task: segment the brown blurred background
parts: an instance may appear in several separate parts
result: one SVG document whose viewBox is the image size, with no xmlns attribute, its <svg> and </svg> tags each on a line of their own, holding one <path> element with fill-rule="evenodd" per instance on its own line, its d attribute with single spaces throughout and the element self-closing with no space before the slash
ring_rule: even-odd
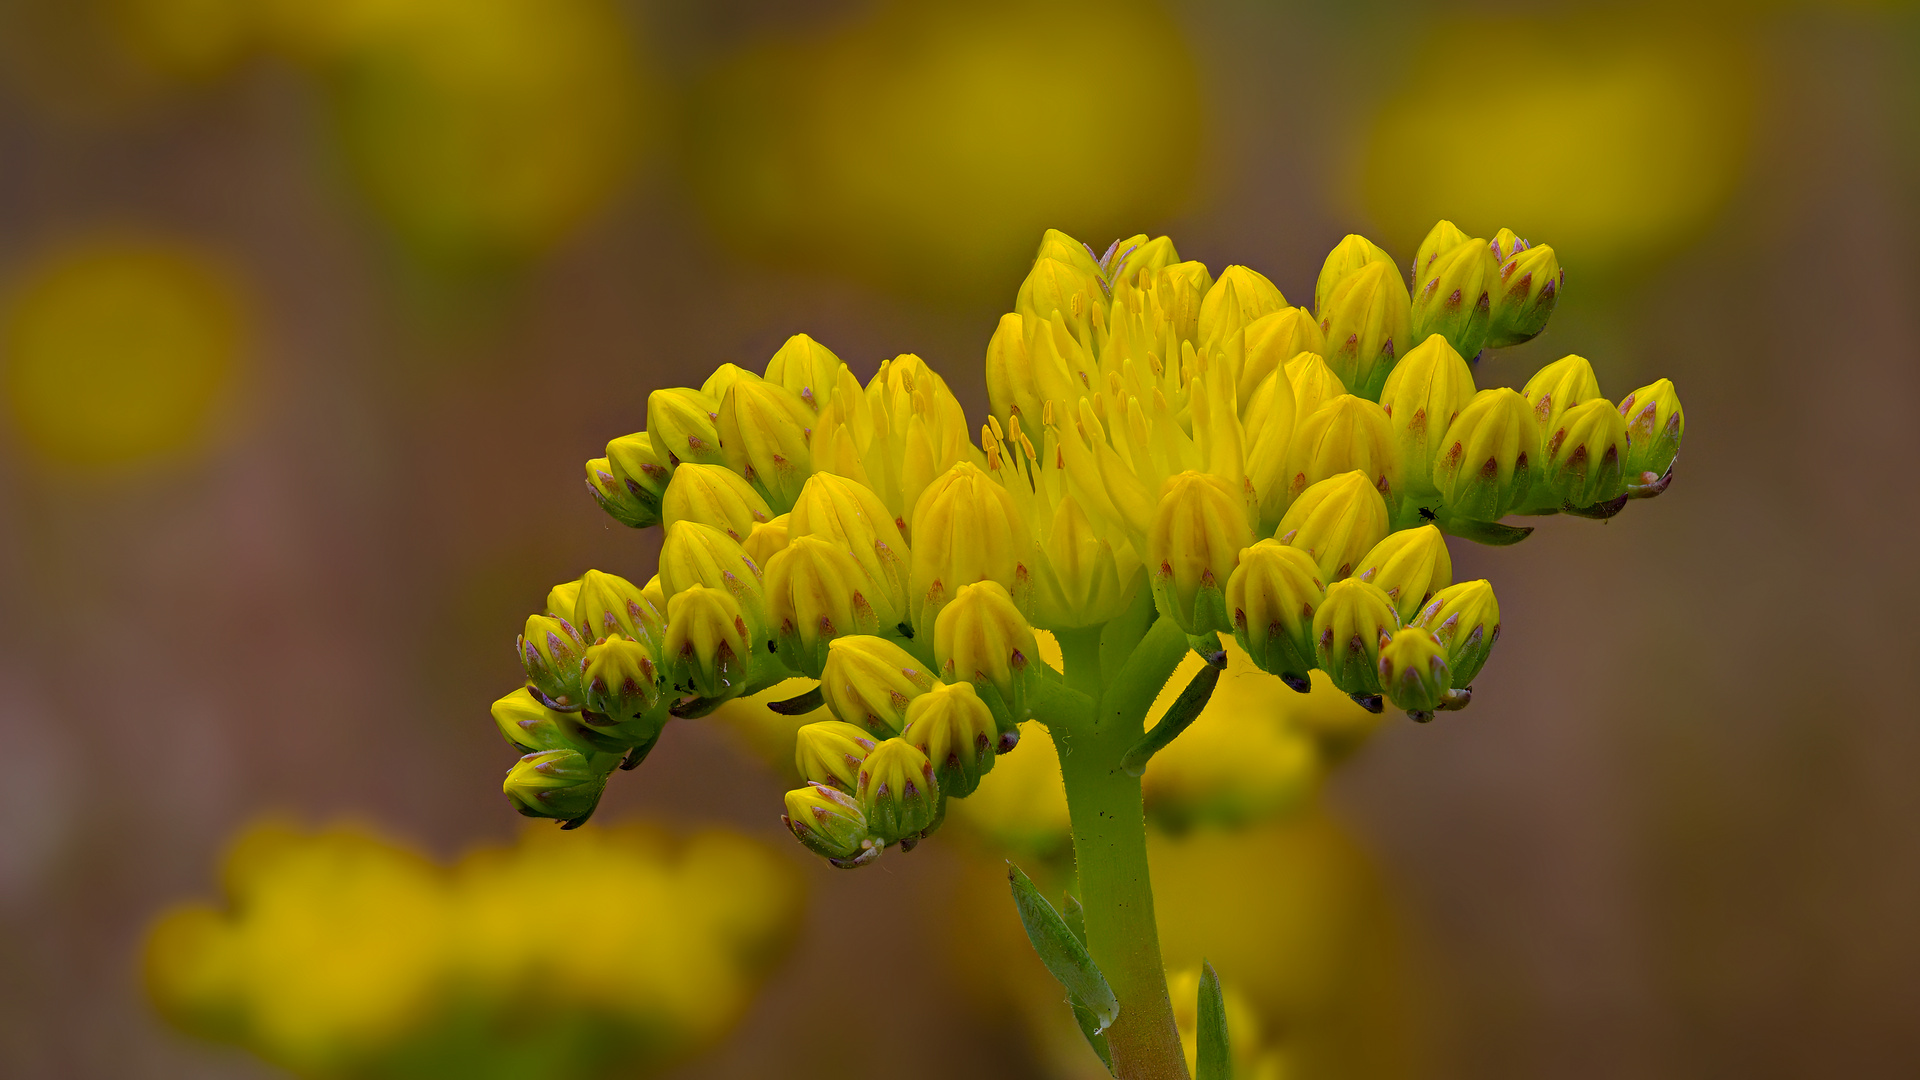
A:
<svg viewBox="0 0 1920 1080">
<path fill-rule="evenodd" d="M 789 333 L 806 330 L 867 376 L 882 358 L 912 350 L 938 367 L 979 422 L 984 344 L 1049 224 L 1095 243 L 1139 230 L 1171 234 L 1185 257 L 1258 268 L 1299 303 L 1340 236 L 1363 231 L 1404 259 L 1435 216 L 1553 243 L 1569 272 L 1556 320 L 1541 339 L 1482 364 L 1480 385 L 1512 384 L 1567 351 L 1589 356 L 1610 396 L 1664 374 L 1677 382 L 1692 421 L 1673 490 L 1607 524 L 1554 518 L 1516 549 L 1454 548 L 1460 575 L 1497 581 L 1506 634 L 1472 710 L 1426 727 L 1392 723 L 1333 784 L 1333 806 L 1375 850 L 1415 941 L 1413 1050 L 1395 1070 L 1422 1078 L 1920 1076 L 1920 734 L 1906 698 L 1920 581 L 1911 558 L 1920 398 L 1914 206 L 1920 205 L 1920 20 L 1902 4 L 1605 5 L 1205 2 L 922 5 L 581 0 L 3 0 L 0 9 L 0 747 L 0 1075 L 25 1078 L 261 1077 L 267 1068 L 166 1031 L 140 998 L 135 957 L 144 925 L 168 901 L 207 892 L 225 839 L 263 811 L 367 818 L 444 856 L 518 830 L 496 786 L 510 760 L 485 707 L 518 680 L 510 636 L 550 585 L 592 566 L 645 579 L 653 538 L 614 525 L 581 489 L 581 462 L 644 422 L 645 394 L 732 361 L 758 368 Z M 1019 1034 L 942 984 L 903 977 L 940 948 L 934 912 L 965 869 L 937 844 L 855 875 L 808 860 L 809 934 L 730 1044 L 675 1076 L 1039 1076 Z M 774 778 L 720 730 L 683 723 L 601 811 L 734 823 L 781 843 Z M 901 949 L 881 991 L 850 962 L 850 941 Z M 819 996 L 858 1002 L 826 1027 Z"/>
</svg>

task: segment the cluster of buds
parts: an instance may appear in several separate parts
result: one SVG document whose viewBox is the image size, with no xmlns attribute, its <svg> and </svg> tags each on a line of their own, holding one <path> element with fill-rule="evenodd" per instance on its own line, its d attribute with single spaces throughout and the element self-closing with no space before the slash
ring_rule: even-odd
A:
<svg viewBox="0 0 1920 1080">
<path fill-rule="evenodd" d="M 864 386 L 830 350 L 802 334 L 789 339 L 758 373 L 725 363 L 701 386 L 656 390 L 647 401 L 648 430 L 616 439 L 586 469 L 589 491 L 617 521 L 665 528 L 657 576 L 641 587 L 602 573 L 556 588 L 519 642 L 528 685 L 495 707 L 502 731 L 525 754 L 506 790 L 522 812 L 581 821 L 618 763 L 637 764 L 671 717 L 692 717 L 795 676 L 819 681 L 818 688 L 775 707 L 793 715 L 826 706 L 836 719 L 802 727 L 795 756 L 808 785 L 787 795 L 787 823 L 804 844 L 841 865 L 863 865 L 889 845 L 915 845 L 1014 743 L 1041 683 L 1062 677 L 1039 658 L 1034 634 L 1095 629 L 1149 603 L 1208 656 L 1231 633 L 1261 668 L 1303 692 L 1314 668 L 1375 712 L 1390 702 L 1419 720 L 1463 705 L 1499 631 L 1498 607 L 1487 581 L 1454 582 L 1445 536 L 1508 544 L 1531 531 L 1499 523 L 1507 513 L 1609 515 L 1668 486 L 1685 419 L 1667 380 L 1608 402 L 1586 360 L 1571 355 L 1543 369 L 1521 390 L 1476 387 L 1471 360 L 1541 333 L 1564 280 L 1553 250 L 1503 231 L 1486 241 L 1439 222 L 1417 251 L 1410 282 L 1386 251 L 1356 235 L 1340 242 L 1320 270 L 1312 309 L 1295 307 L 1258 271 L 1182 261 L 1168 238 L 1129 237 L 1102 254 L 1052 231 L 985 352 L 992 412 L 975 440 L 948 385 L 915 355 L 884 361 Z"/>
</svg>

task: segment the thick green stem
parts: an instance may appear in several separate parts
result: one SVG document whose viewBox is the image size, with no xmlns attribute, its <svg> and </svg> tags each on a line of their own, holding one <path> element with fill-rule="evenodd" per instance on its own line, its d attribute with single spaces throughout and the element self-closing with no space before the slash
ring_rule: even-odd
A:
<svg viewBox="0 0 1920 1080">
<path fill-rule="evenodd" d="M 1050 724 L 1059 754 L 1071 816 L 1075 856 L 1090 952 L 1121 1004 L 1118 1019 L 1107 1032 L 1115 1075 L 1123 1080 L 1186 1080 L 1188 1074 L 1168 996 L 1148 870 L 1141 780 L 1121 767 L 1128 749 L 1140 738 L 1146 709 L 1184 650 L 1184 638 L 1175 634 L 1172 649 L 1166 635 L 1149 631 L 1122 677 L 1103 685 L 1098 635 L 1060 634 L 1068 684 L 1095 701 L 1092 716 L 1078 723 Z"/>
</svg>

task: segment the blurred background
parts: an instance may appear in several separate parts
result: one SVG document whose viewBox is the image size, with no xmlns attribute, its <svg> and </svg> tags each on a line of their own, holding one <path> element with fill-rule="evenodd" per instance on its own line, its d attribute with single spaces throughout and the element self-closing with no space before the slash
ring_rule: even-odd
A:
<svg viewBox="0 0 1920 1080">
<path fill-rule="evenodd" d="M 23 1078 L 275 1077 L 259 1056 L 175 1031 L 142 989 L 143 940 L 170 905 L 243 893 L 261 817 L 382 835 L 374 861 L 437 897 L 522 832 L 497 787 L 511 759 L 486 710 L 520 679 L 510 640 L 550 586 L 591 566 L 645 580 L 658 536 L 615 525 L 581 488 L 581 463 L 645 421 L 645 394 L 734 362 L 757 369 L 790 333 L 809 332 L 863 376 L 900 351 L 926 357 L 981 422 L 984 347 L 1048 225 L 1088 240 L 1170 233 L 1185 258 L 1252 265 L 1300 302 L 1340 236 L 1362 231 L 1404 261 L 1436 217 L 1552 243 L 1568 272 L 1556 319 L 1542 338 L 1482 363 L 1479 385 L 1513 384 L 1565 352 L 1589 357 L 1610 397 L 1663 375 L 1677 382 L 1692 421 L 1673 491 L 1606 524 L 1552 517 L 1515 549 L 1454 548 L 1457 576 L 1497 581 L 1506 631 L 1473 709 L 1425 727 L 1392 721 L 1310 793 L 1239 814 L 1233 830 L 1173 814 L 1159 859 L 1170 964 L 1211 957 L 1308 1077 L 1920 1076 L 1920 731 L 1904 698 L 1920 579 L 1911 556 L 1920 396 L 1914 206 L 1920 205 L 1920 16 L 1901 3 L 1610 4 L 1076 0 L 971 3 L 556 0 L 0 0 L 0 939 L 0 1075 Z M 785 951 L 755 953 L 766 989 L 738 1005 L 737 1028 L 656 1066 L 675 1077 L 1084 1076 L 1026 1015 L 1034 961 L 1005 942 L 1004 843 L 961 836 L 847 875 L 802 854 L 778 824 L 779 769 L 727 723 L 681 723 L 600 810 L 679 835 L 718 824 L 765 842 L 794 894 Z M 655 918 L 653 901 L 583 887 L 588 913 L 525 891 L 511 918 L 591 952 L 600 924 Z M 1219 922 L 1239 928 L 1230 947 L 1182 931 Z"/>
</svg>

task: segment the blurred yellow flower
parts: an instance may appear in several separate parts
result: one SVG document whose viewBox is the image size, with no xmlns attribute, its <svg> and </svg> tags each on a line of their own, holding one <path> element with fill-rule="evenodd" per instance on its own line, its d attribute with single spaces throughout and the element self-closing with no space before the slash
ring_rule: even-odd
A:
<svg viewBox="0 0 1920 1080">
<path fill-rule="evenodd" d="M 8 298 L 0 333 L 7 410 L 20 438 L 44 460 L 86 466 L 119 466 L 198 449 L 207 442 L 233 392 L 247 340 L 249 320 L 240 286 L 218 262 L 186 246 L 166 241 L 110 238 L 72 242 L 31 264 Z"/>
</svg>

